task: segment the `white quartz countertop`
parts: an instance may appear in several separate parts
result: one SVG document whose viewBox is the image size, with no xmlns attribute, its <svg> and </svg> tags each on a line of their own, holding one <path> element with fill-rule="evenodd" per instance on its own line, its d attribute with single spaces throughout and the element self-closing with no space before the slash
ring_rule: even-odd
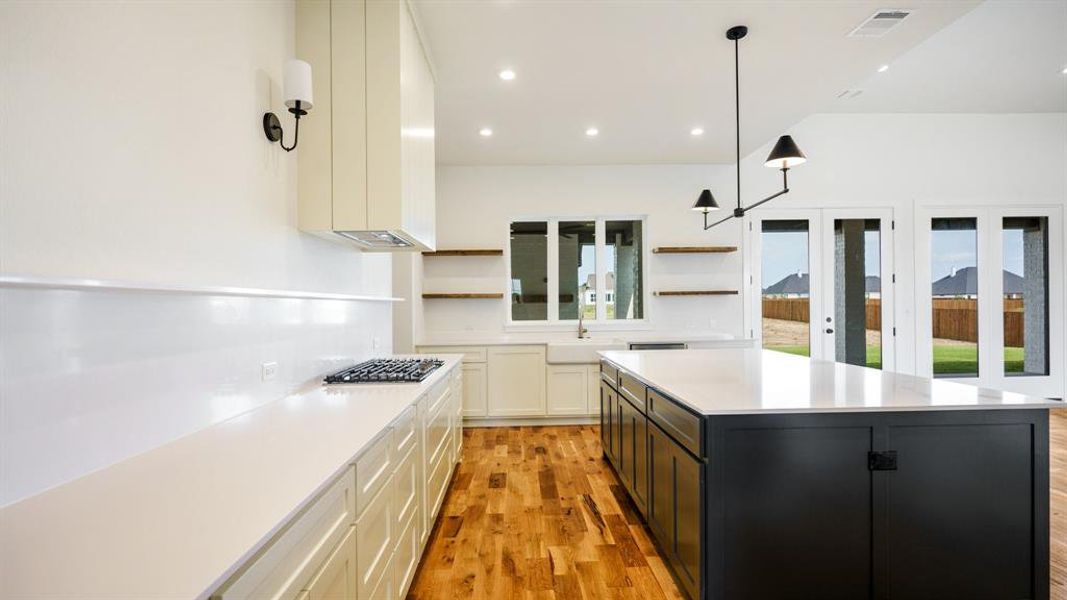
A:
<svg viewBox="0 0 1067 600">
<path fill-rule="evenodd" d="M 351 462 L 356 455 L 408 406 L 447 375 L 462 356 L 439 356 L 446 363 L 419 384 L 346 385 L 325 387 L 317 384 L 294 394 L 0 510 L 0 598 L 202 598 L 210 593 Z"/>
<path fill-rule="evenodd" d="M 727 349 L 647 351 L 609 351 L 599 353 L 606 359 L 658 390 L 704 415 L 779 413 L 816 413 L 870 411 L 944 410 L 1035 408 L 1061 408 L 1065 403 L 1010 392 L 996 391 L 959 383 L 888 372 L 754 348 Z"/>
</svg>

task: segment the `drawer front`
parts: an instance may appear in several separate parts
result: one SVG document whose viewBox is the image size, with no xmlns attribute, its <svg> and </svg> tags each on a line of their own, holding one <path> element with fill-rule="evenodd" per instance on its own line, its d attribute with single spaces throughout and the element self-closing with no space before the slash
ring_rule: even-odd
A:
<svg viewBox="0 0 1067 600">
<path fill-rule="evenodd" d="M 310 582 L 314 574 L 313 569 L 324 563 L 355 521 L 355 479 L 351 466 L 317 499 L 285 529 L 233 579 L 211 597 L 223 599 L 293 597 Z"/>
<path fill-rule="evenodd" d="M 619 392 L 637 408 L 642 413 L 646 412 L 646 386 L 640 381 L 624 372 L 620 372 L 619 377 Z"/>
<path fill-rule="evenodd" d="M 391 429 L 388 429 L 378 438 L 356 459 L 355 466 L 356 494 L 356 515 L 362 515 L 370 502 L 375 496 L 388 482 L 395 467 L 394 443 Z"/>
<path fill-rule="evenodd" d="M 414 447 L 400 462 L 393 476 L 394 497 L 396 521 L 397 525 L 405 523 L 414 516 L 418 508 L 418 464 L 417 457 L 419 453 Z"/>
<path fill-rule="evenodd" d="M 600 371 L 601 379 L 617 389 L 618 386 L 619 371 L 611 363 L 602 360 L 600 364 Z"/>
<path fill-rule="evenodd" d="M 418 351 L 424 354 L 463 354 L 462 363 L 485 363 L 487 360 L 487 347 L 465 346 L 419 346 Z"/>
<path fill-rule="evenodd" d="M 435 415 L 450 399 L 450 383 L 447 378 L 439 382 L 426 394 L 427 408 L 427 415 Z"/>
<path fill-rule="evenodd" d="M 405 456 L 416 444 L 418 437 L 417 435 L 418 431 L 416 425 L 416 407 L 413 405 L 407 408 L 393 423 L 393 437 L 395 445 L 395 451 L 394 456 L 399 457 Z"/>
<path fill-rule="evenodd" d="M 447 450 L 451 432 L 450 427 L 453 417 L 447 404 L 442 403 L 438 408 L 437 413 L 428 413 L 425 433 L 427 460 L 431 465 Z"/>
<path fill-rule="evenodd" d="M 420 539 L 418 529 L 415 525 L 415 519 L 411 519 L 402 529 L 394 556 L 394 586 L 397 598 L 404 598 L 412 581 L 420 559 Z"/>
<path fill-rule="evenodd" d="M 371 500 L 366 510 L 359 518 L 356 525 L 357 545 L 357 586 L 360 598 L 372 598 L 371 592 L 387 577 L 391 580 L 391 576 L 387 573 L 396 540 L 395 536 L 396 528 L 393 512 L 393 500 L 390 488 L 386 488 Z"/>
<path fill-rule="evenodd" d="M 349 527 L 347 533 L 339 545 L 314 577 L 312 581 L 302 593 L 307 600 L 354 600 L 358 599 L 356 580 L 356 539 L 354 527 Z"/>
<path fill-rule="evenodd" d="M 701 429 L 701 418 L 678 405 L 678 404 L 652 389 L 649 388 L 647 413 L 649 418 L 655 422 L 677 442 L 698 457 L 703 457 Z"/>
<path fill-rule="evenodd" d="M 432 464 L 427 481 L 427 508 L 430 524 L 435 519 L 444 497 L 447 487 L 450 470 L 450 465 L 447 451 L 440 456 L 436 462 Z"/>
</svg>

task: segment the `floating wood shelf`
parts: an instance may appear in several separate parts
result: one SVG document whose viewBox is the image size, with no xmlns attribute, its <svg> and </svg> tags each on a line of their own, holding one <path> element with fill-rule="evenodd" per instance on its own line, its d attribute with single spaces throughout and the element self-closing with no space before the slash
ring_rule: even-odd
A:
<svg viewBox="0 0 1067 600">
<path fill-rule="evenodd" d="M 739 249 L 735 246 L 681 246 L 677 247 L 657 247 L 653 249 L 653 254 L 686 254 L 709 253 L 727 253 L 734 252 Z"/>
<path fill-rule="evenodd" d="M 440 250 L 433 252 L 422 252 L 423 256 L 503 256 L 503 249 L 448 249 L 446 250 Z"/>
<path fill-rule="evenodd" d="M 666 290 L 653 292 L 655 296 L 703 296 L 726 295 L 736 295 L 740 292 L 736 290 Z"/>
<path fill-rule="evenodd" d="M 502 293 L 422 293 L 422 299 L 502 299 L 505 295 Z"/>
</svg>

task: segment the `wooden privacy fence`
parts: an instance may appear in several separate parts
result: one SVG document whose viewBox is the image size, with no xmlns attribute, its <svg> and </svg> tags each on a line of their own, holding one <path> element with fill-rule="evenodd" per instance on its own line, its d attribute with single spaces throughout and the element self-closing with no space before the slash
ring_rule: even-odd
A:
<svg viewBox="0 0 1067 600">
<path fill-rule="evenodd" d="M 933 337 L 960 341 L 977 342 L 977 301 L 973 299 L 935 298 L 933 302 Z M 762 301 L 763 317 L 767 318 L 803 322 L 809 322 L 809 298 L 784 298 L 764 297 Z M 1022 347 L 1024 343 L 1024 323 L 1023 300 L 1018 298 L 1004 299 L 1004 311 L 1003 315 L 1005 346 Z M 866 329 L 881 330 L 881 308 L 880 299 L 866 299 Z"/>
</svg>

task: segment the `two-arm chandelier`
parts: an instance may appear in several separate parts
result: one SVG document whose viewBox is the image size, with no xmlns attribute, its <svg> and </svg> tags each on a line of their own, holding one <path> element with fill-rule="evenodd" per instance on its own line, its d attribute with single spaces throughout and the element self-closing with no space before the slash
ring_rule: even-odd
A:
<svg viewBox="0 0 1067 600">
<path fill-rule="evenodd" d="M 749 29 L 745 26 L 734 26 L 726 31 L 726 38 L 735 42 L 735 115 L 737 190 L 737 205 L 731 215 L 708 225 L 708 214 L 720 208 L 709 188 L 702 191 L 692 209 L 703 213 L 705 231 L 732 218 L 741 218 L 748 211 L 789 192 L 787 173 L 790 168 L 805 162 L 806 158 L 789 134 L 780 137 L 765 162 L 765 166 L 780 169 L 782 173 L 783 185 L 781 190 L 747 207 L 742 207 L 741 200 L 740 112 L 739 75 L 739 41 L 747 35 Z"/>
</svg>

